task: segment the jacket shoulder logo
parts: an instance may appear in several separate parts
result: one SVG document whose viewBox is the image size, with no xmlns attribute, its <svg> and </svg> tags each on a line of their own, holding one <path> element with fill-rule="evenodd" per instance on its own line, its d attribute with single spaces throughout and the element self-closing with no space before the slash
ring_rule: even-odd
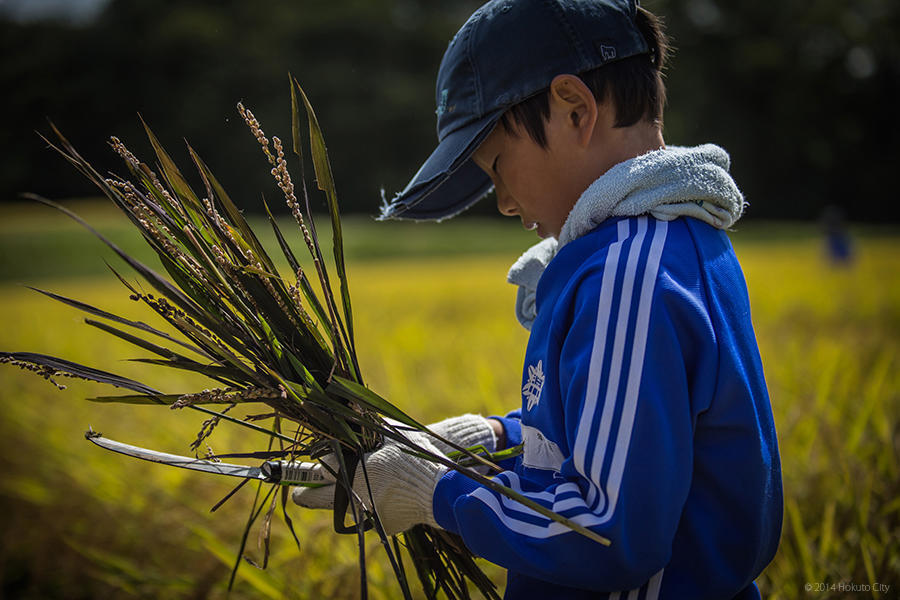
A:
<svg viewBox="0 0 900 600">
<path fill-rule="evenodd" d="M 539 403 L 545 377 L 543 371 L 542 360 L 539 360 L 536 365 L 528 365 L 528 378 L 526 383 L 522 389 L 523 396 L 527 403 L 526 410 L 529 411 Z"/>
</svg>

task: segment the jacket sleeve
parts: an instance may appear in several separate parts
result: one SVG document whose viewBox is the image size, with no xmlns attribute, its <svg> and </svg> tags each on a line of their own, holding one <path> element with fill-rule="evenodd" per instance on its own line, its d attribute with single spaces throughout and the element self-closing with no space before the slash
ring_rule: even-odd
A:
<svg viewBox="0 0 900 600">
<path fill-rule="evenodd" d="M 521 421 L 521 410 L 517 409 L 504 416 L 494 416 L 488 417 L 499 421 L 503 426 L 506 439 L 505 447 L 510 448 L 518 445 L 522 443 Z M 516 457 L 512 457 L 499 462 L 497 465 L 506 470 L 510 470 L 514 469 L 516 462 Z"/>
<path fill-rule="evenodd" d="M 713 333 L 700 295 L 661 277 L 641 277 L 640 267 L 633 287 L 614 281 L 609 290 L 599 279 L 576 295 L 571 323 L 559 345 L 557 386 L 564 409 L 565 439 L 558 443 L 565 460 L 550 484 L 535 485 L 527 469 L 499 473 L 496 480 L 611 540 L 611 546 L 604 546 L 452 471 L 443 477 L 434 491 L 434 514 L 439 525 L 460 535 L 474 553 L 506 568 L 561 585 L 600 591 L 623 590 L 643 585 L 669 562 L 673 540 L 692 479 L 692 416 L 690 392 L 698 361 L 715 376 L 715 365 L 696 357 L 707 350 Z"/>
</svg>

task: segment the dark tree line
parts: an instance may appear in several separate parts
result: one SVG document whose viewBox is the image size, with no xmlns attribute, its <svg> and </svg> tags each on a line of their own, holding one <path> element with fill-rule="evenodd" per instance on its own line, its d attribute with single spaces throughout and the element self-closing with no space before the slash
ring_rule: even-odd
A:
<svg viewBox="0 0 900 600">
<path fill-rule="evenodd" d="M 311 97 L 324 128 L 344 210 L 375 214 L 382 186 L 389 196 L 400 189 L 434 145 L 434 80 L 439 60 L 451 35 L 479 3 L 418 0 L 286 0 L 263 3 L 202 0 L 113 0 L 96 20 L 80 25 L 48 21 L 26 24 L 0 20 L 0 105 L 3 117 L 0 140 L 0 201 L 14 200 L 19 191 L 35 191 L 55 198 L 92 194 L 91 186 L 45 147 L 34 131 L 48 134 L 47 118 L 52 119 L 86 156 L 103 169 L 122 170 L 105 145 L 108 135 L 118 135 L 142 157 L 150 158 L 137 114 L 143 117 L 187 170 L 182 138 L 189 140 L 241 204 L 253 210 L 262 195 L 277 197 L 263 158 L 234 108 L 239 99 L 256 112 L 267 134 L 290 138 L 288 71 L 297 76 Z M 887 0 L 758 3 L 754 0 L 648 0 L 644 5 L 665 17 L 676 48 L 668 74 L 669 106 L 666 117 L 666 140 L 671 144 L 719 143 L 731 152 L 735 176 L 751 204 L 750 217 L 814 218 L 828 205 L 838 205 L 854 220 L 898 220 L 897 193 L 890 176 L 900 163 L 895 107 L 900 86 L 900 4 Z"/>
</svg>

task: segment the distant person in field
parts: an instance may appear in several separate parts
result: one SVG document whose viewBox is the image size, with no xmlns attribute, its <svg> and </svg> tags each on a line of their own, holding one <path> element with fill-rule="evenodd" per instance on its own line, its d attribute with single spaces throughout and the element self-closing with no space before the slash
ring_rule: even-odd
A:
<svg viewBox="0 0 900 600">
<path fill-rule="evenodd" d="M 668 47 L 657 18 L 631 0 L 494 0 L 476 11 L 451 41 L 437 75 L 436 106 L 439 144 L 405 189 L 383 208 L 383 218 L 444 219 L 460 213 L 494 189 L 498 208 L 544 239 L 513 264 L 508 279 L 519 287 L 515 316 L 530 331 L 518 408 L 504 417 L 458 416 L 432 426 L 462 447 L 482 444 L 492 450 L 524 444 L 523 455 L 503 461 L 495 479 L 612 541 L 604 546 L 442 466 L 410 455 L 389 444 L 365 458 L 376 509 L 390 534 L 423 522 L 459 534 L 472 552 L 508 569 L 506 599 L 759 599 L 755 579 L 775 555 L 782 525 L 782 484 L 776 435 L 742 272 L 725 232 L 743 213 L 743 197 L 729 174 L 729 155 L 719 146 L 666 147 L 662 133 L 665 92 L 661 75 Z M 293 500 L 309 508 L 331 507 L 332 489 L 297 489 Z M 369 497 L 359 473 L 354 483 L 359 497 Z"/>
<path fill-rule="evenodd" d="M 833 265 L 842 267 L 851 265 L 854 257 L 852 241 L 844 219 L 843 212 L 837 207 L 832 205 L 825 208 L 822 214 L 821 221 L 825 238 L 825 254 L 829 262 Z"/>
</svg>

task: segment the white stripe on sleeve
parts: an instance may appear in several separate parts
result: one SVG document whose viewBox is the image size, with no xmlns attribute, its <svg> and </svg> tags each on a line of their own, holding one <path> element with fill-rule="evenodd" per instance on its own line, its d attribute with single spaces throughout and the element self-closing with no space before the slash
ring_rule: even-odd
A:
<svg viewBox="0 0 900 600">
<path fill-rule="evenodd" d="M 608 596 L 608 600 L 620 600 L 622 593 L 628 593 L 626 600 L 638 600 L 641 590 L 646 587 L 647 591 L 645 596 L 645 600 L 658 600 L 664 568 L 654 574 L 648 582 L 637 588 L 623 592 L 619 591 L 613 592 Z"/>
<path fill-rule="evenodd" d="M 621 248 L 629 233 L 629 220 L 623 219 L 618 224 L 618 240 L 610 246 L 601 283 L 597 321 L 589 368 L 585 400 L 573 450 L 573 461 L 577 471 L 591 483 L 585 504 L 581 497 L 556 500 L 559 494 L 579 489 L 571 482 L 559 486 L 552 492 L 524 492 L 516 475 L 510 471 L 499 476 L 507 478 L 510 487 L 559 511 L 585 506 L 585 512 L 568 517 L 585 528 L 602 524 L 612 519 L 618 497 L 636 413 L 654 289 L 667 232 L 667 222 L 656 221 L 639 291 L 629 369 L 624 384 L 624 402 L 612 455 L 611 467 L 605 486 L 599 478 L 613 427 L 613 420 L 621 375 L 633 295 L 637 286 L 637 271 L 648 227 L 648 217 L 639 217 L 636 234 L 627 257 L 612 352 L 609 380 L 606 387 L 597 441 L 589 465 L 587 461 L 587 444 L 599 407 L 600 388 L 616 274 L 621 257 Z M 534 538 L 545 538 L 569 532 L 569 528 L 545 517 L 509 498 L 480 487 L 471 494 L 490 508 L 509 531 Z M 599 491 L 599 507 L 593 511 L 589 510 Z M 521 520 L 526 515 L 538 523 Z M 590 476 L 585 475 L 589 467 Z"/>
<path fill-rule="evenodd" d="M 623 475 L 635 417 L 649 329 L 650 311 L 663 246 L 666 238 L 668 222 L 657 221 L 644 273 L 638 309 L 623 411 L 621 417 L 610 471 L 607 482 L 607 493 L 609 503 L 601 517 L 602 522 L 609 520 L 614 512 Z"/>
<path fill-rule="evenodd" d="M 598 436 L 594 449 L 589 478 L 600 489 L 601 493 L 595 510 L 600 513 L 609 505 L 608 490 L 603 490 L 600 475 L 609 441 L 612 421 L 619 389 L 619 382 L 622 370 L 625 340 L 627 332 L 638 261 L 647 229 L 647 217 L 640 217 L 638 221 L 638 230 L 629 252 L 619 301 L 617 322 L 614 337 L 613 349 Z M 606 345 L 607 341 L 605 337 L 595 337 L 594 347 Z M 596 366 L 598 380 L 602 369 L 602 363 Z M 609 305 L 601 305 L 597 309 L 609 311 Z M 595 365 L 591 363 L 591 370 L 595 370 Z M 590 415 L 591 421 L 595 415 Z M 590 395 L 596 399 L 597 395 Z"/>
<path fill-rule="evenodd" d="M 646 597 L 646 600 L 658 600 L 664 571 L 664 569 L 660 569 L 650 580 L 647 585 L 648 589 Z"/>
<path fill-rule="evenodd" d="M 576 470 L 589 480 L 585 462 L 587 444 L 591 429 L 591 423 L 595 412 L 599 394 L 600 378 L 605 350 L 605 343 L 596 343 L 596 340 L 606 340 L 610 312 L 607 307 L 611 305 L 612 296 L 621 249 L 629 234 L 629 219 L 623 219 L 618 222 L 618 240 L 610 246 L 607 255 L 601 285 L 597 319 L 594 338 L 595 342 L 592 348 L 585 401 L 573 451 L 573 460 Z M 589 505 L 593 503 L 596 488 L 592 486 L 588 496 Z"/>
</svg>

